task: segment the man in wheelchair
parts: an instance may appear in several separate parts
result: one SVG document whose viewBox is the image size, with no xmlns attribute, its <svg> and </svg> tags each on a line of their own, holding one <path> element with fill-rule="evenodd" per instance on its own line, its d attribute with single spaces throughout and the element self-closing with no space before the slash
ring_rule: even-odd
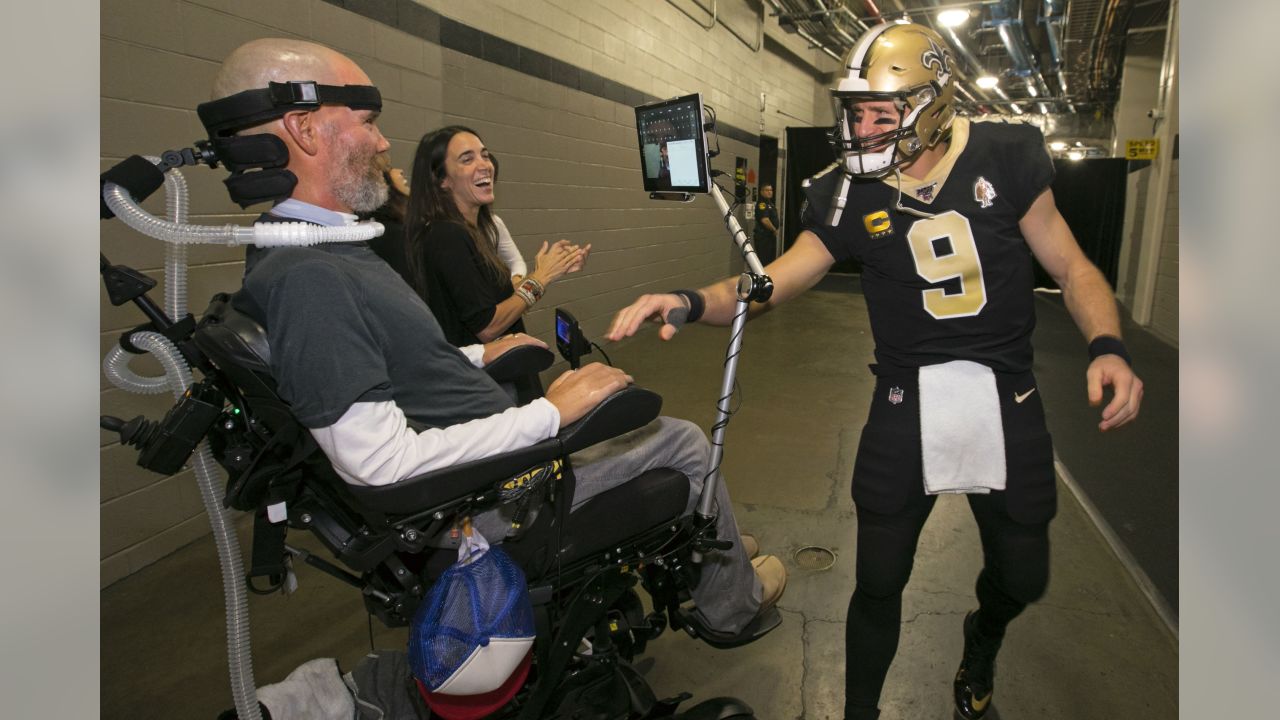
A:
<svg viewBox="0 0 1280 720">
<path fill-rule="evenodd" d="M 534 585 L 565 571 L 566 563 L 588 556 L 582 549 L 566 551 L 568 539 L 611 543 L 589 549 L 621 564 L 660 558 L 675 526 L 650 533 L 651 544 L 628 555 L 609 528 L 627 526 L 627 516 L 644 517 L 646 485 L 664 468 L 686 488 L 681 518 L 690 518 L 709 472 L 710 446 L 700 429 L 686 421 L 660 417 L 633 431 L 593 444 L 597 431 L 572 432 L 617 400 L 612 412 L 625 422 L 646 419 L 621 401 L 633 379 L 620 370 L 595 363 L 560 375 L 541 397 L 519 404 L 483 369 L 516 347 L 535 346 L 550 358 L 542 342 L 521 334 L 458 350 L 450 345 L 423 300 L 364 243 L 327 243 L 314 246 L 249 250 L 243 287 L 223 312 L 245 315 L 262 327 L 269 352 L 265 360 L 280 398 L 322 451 L 356 502 L 398 532 L 395 542 L 421 548 L 456 546 L 460 518 L 470 514 L 472 526 L 493 543 L 504 542 Z M 349 225 L 357 212 L 372 211 L 386 199 L 386 187 L 374 158 L 390 148 L 375 124 L 381 102 L 367 75 L 349 58 L 322 46 L 297 40 L 269 39 L 250 42 L 228 56 L 215 81 L 215 102 L 202 106 L 201 117 L 214 137 L 275 136 L 287 149 L 287 165 L 264 179 L 283 198 L 259 222 L 301 221 L 321 225 Z M 694 604 L 687 627 L 714 644 L 730 646 L 759 635 L 759 619 L 772 609 L 785 589 L 786 571 L 775 556 L 749 557 L 736 525 L 726 484 L 718 481 L 713 530 L 704 528 L 694 547 L 702 562 L 681 572 Z M 490 494 L 458 484 L 460 500 L 440 504 L 447 485 L 427 486 L 451 468 L 483 465 L 489 459 L 516 456 L 515 470 L 547 459 L 533 451 L 550 443 L 570 454 L 567 465 L 553 464 L 572 489 L 567 513 L 521 503 L 494 504 Z M 270 86 L 269 106 L 234 120 L 216 100 L 258 98 Z M 426 523 L 404 523 L 428 506 L 437 508 Z M 518 464 L 522 452 L 535 462 Z M 594 576 L 581 574 L 583 588 Z"/>
</svg>

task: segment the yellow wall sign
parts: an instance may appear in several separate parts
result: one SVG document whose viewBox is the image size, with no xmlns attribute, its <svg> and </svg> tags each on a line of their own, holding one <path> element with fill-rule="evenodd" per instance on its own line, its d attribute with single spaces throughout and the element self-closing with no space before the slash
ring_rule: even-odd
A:
<svg viewBox="0 0 1280 720">
<path fill-rule="evenodd" d="M 1144 139 L 1140 140 L 1128 140 L 1125 158 L 1128 160 L 1154 160 L 1158 154 L 1159 144 L 1158 139 Z"/>
</svg>

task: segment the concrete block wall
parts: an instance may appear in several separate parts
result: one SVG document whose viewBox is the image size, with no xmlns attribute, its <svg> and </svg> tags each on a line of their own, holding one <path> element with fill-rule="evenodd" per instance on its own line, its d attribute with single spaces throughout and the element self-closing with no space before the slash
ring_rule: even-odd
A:
<svg viewBox="0 0 1280 720">
<path fill-rule="evenodd" d="M 573 310 L 590 336 L 600 335 L 614 311 L 642 292 L 703 284 L 728 273 L 733 265 L 728 238 L 709 198 L 684 206 L 650 202 L 641 189 L 632 107 L 645 101 L 698 91 L 717 109 L 722 128 L 720 169 L 732 170 L 735 155 L 757 164 L 756 138 L 761 131 L 782 138 L 785 125 L 828 122 L 818 102 L 820 60 L 771 23 L 756 53 L 720 25 L 706 31 L 680 11 L 699 12 L 692 3 L 651 0 L 496 0 L 490 3 L 449 0 L 103 0 L 102 9 L 101 145 L 103 169 L 125 157 L 184 147 L 203 135 L 193 108 L 207 97 L 219 61 L 236 46 L 254 37 L 296 36 L 331 45 L 354 57 L 382 90 L 385 106 L 380 124 L 391 142 L 394 162 L 408 169 L 421 134 L 445 123 L 473 126 L 503 162 L 496 206 L 529 261 L 542 241 L 564 237 L 595 246 L 586 271 L 556 285 L 526 321 L 531 332 L 549 340 L 554 306 Z M 136 467 L 134 451 L 101 433 L 101 584 L 106 587 L 209 531 L 190 471 L 165 479 Z M 198 314 L 213 293 L 239 287 L 243 250 L 207 245 L 191 250 L 189 305 Z M 261 207 L 246 213 L 227 199 L 220 171 L 193 169 L 186 173 L 192 190 L 191 218 L 202 223 L 248 223 Z M 162 279 L 163 248 L 114 222 L 102 223 L 101 248 L 108 258 Z M 110 386 L 103 379 L 100 404 L 103 414 L 159 418 L 171 404 L 167 396 L 131 396 Z M 131 306 L 113 308 L 102 292 L 100 332 L 103 353 L 126 330 L 143 320 Z M 746 0 L 723 0 L 719 13 L 740 35 L 752 40 L 759 8 Z M 154 213 L 164 210 L 160 194 L 146 203 Z M 146 373 L 156 369 L 144 358 L 135 367 Z"/>
</svg>

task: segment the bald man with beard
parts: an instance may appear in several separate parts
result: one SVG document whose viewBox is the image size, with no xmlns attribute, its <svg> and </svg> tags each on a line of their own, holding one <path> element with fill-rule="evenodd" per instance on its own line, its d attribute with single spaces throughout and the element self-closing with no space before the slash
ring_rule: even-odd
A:
<svg viewBox="0 0 1280 720">
<path fill-rule="evenodd" d="M 519 408 L 481 368 L 513 346 L 544 343 L 523 333 L 457 349 L 448 343 L 424 301 L 364 243 L 329 243 L 305 248 L 253 249 L 247 257 L 244 287 L 232 300 L 235 307 L 264 326 L 271 348 L 271 368 L 281 394 L 345 481 L 357 485 L 386 485 L 431 471 L 527 447 L 551 437 L 633 380 L 624 371 L 596 363 L 563 374 L 549 386 L 545 396 Z M 346 225 L 385 202 L 387 191 L 376 157 L 390 148 L 377 126 L 378 111 L 325 103 L 289 111 L 239 134 L 272 133 L 287 145 L 289 170 L 298 178 L 291 194 L 259 219 L 263 222 L 301 221 L 327 226 Z M 710 447 L 701 430 L 687 421 L 661 417 L 645 427 L 571 456 L 576 480 L 573 508 L 653 468 L 670 467 L 685 473 L 691 483 L 686 513 L 692 512 L 709 469 Z M 706 553 L 699 583 L 691 592 L 702 620 L 714 631 L 731 638 L 777 602 L 785 586 L 786 571 L 776 556 L 749 557 L 738 532 L 725 482 L 718 483 L 716 536 L 733 542 L 731 549 Z M 349 57 L 317 44 L 292 39 L 262 39 L 245 44 L 228 56 L 216 78 L 214 96 L 220 98 L 278 83 L 313 81 L 318 85 L 371 85 L 368 77 Z M 514 509 L 506 506 L 474 517 L 473 524 L 489 541 L 500 542 L 509 530 Z"/>
</svg>

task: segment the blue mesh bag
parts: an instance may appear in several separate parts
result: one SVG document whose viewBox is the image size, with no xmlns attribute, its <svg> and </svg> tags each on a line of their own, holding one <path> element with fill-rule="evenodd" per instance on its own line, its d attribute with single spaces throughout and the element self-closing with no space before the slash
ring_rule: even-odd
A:
<svg viewBox="0 0 1280 720">
<path fill-rule="evenodd" d="M 504 705 L 518 689 L 528 670 L 529 658 L 535 635 L 534 617 L 523 572 L 500 547 L 490 548 L 482 536 L 473 532 L 459 549 L 460 560 L 443 573 L 420 606 L 411 625 L 409 643 L 410 668 L 427 702 L 434 707 L 460 702 Z M 444 717 L 471 715 L 437 712 Z"/>
</svg>

